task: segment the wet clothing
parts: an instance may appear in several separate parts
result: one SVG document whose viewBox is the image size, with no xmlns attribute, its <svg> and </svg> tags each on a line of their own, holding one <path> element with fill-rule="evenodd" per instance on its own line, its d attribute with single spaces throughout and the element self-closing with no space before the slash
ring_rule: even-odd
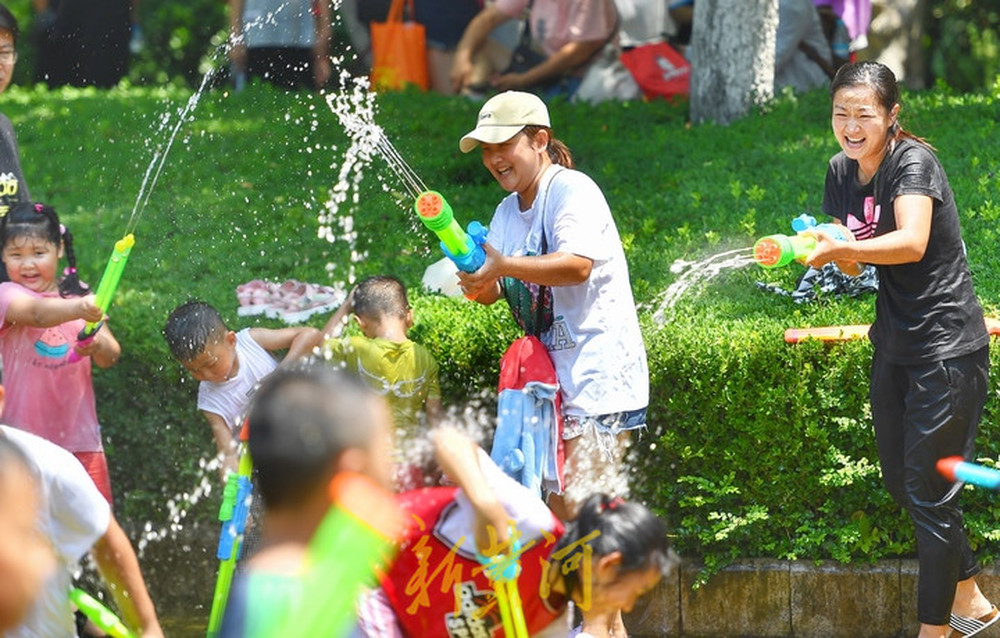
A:
<svg viewBox="0 0 1000 638">
<path fill-rule="evenodd" d="M 594 261 L 589 278 L 580 284 L 565 286 L 540 287 L 509 278 L 503 281 L 505 295 L 515 315 L 530 335 L 538 332 L 554 363 L 562 394 L 564 416 L 603 415 L 642 409 L 648 405 L 649 387 L 646 355 L 635 309 L 626 260 L 616 225 L 601 189 L 586 174 L 552 165 L 541 177 L 534 202 L 528 210 L 520 211 L 518 193 L 510 193 L 498 206 L 491 221 L 487 241 L 506 256 L 528 256 L 559 252 L 579 255 Z M 540 326 L 527 325 L 541 315 Z"/>
<path fill-rule="evenodd" d="M 13 204 L 31 201 L 20 164 L 18 147 L 16 137 L 10 120 L 0 113 L 0 215 L 4 215 Z"/>
<path fill-rule="evenodd" d="M 455 638 L 469 636 L 496 638 L 503 635 L 501 620 L 494 599 L 492 586 L 475 557 L 475 542 L 473 538 L 474 510 L 463 492 L 455 488 L 429 488 L 400 494 L 399 501 L 411 524 L 404 534 L 398 555 L 382 581 L 382 588 L 362 603 L 359 615 L 360 636 L 383 638 L 398 636 L 429 638 Z M 547 629 L 561 628 L 557 635 L 567 635 L 569 629 L 562 622 L 567 600 L 551 592 L 545 598 L 540 594 L 549 556 L 564 531 L 562 523 L 526 488 L 503 473 L 483 450 L 478 450 L 479 463 L 487 480 L 516 525 L 524 551 L 520 556 L 522 571 L 517 581 L 529 633 L 535 636 Z M 392 609 L 392 615 L 386 614 L 385 603 Z M 456 590 L 461 604 L 456 608 Z"/>
<path fill-rule="evenodd" d="M 848 226 L 859 240 L 881 236 L 896 229 L 894 201 L 897 196 L 915 194 L 929 196 L 933 201 L 930 235 L 923 258 L 914 263 L 877 266 L 879 279 L 875 321 L 869 335 L 875 349 L 871 374 L 870 398 L 883 479 L 889 492 L 909 513 L 915 526 L 919 564 L 918 621 L 934 625 L 947 625 L 957 582 L 980 571 L 966 540 L 958 501 L 962 489 L 940 477 L 934 465 L 939 458 L 959 454 L 969 461 L 973 458 L 973 443 L 988 389 L 988 337 L 981 308 L 975 297 L 961 234 L 957 208 L 943 168 L 929 147 L 907 138 L 892 145 L 873 179 L 861 186 L 857 178 L 857 162 L 840 153 L 830 160 L 822 209 Z"/>
<path fill-rule="evenodd" d="M 361 336 L 345 337 L 326 341 L 326 348 L 334 361 L 343 362 L 348 369 L 356 373 L 377 393 L 385 397 L 391 409 L 397 434 L 397 445 L 418 436 L 420 428 L 420 415 L 428 399 L 440 399 L 439 366 L 431 353 L 424 346 L 410 340 L 399 342 Z"/>
<path fill-rule="evenodd" d="M 34 475 L 39 477 L 40 494 L 39 521 L 41 533 L 51 541 L 58 565 L 43 587 L 22 624 L 4 633 L 5 638 L 76 638 L 75 621 L 68 594 L 79 561 L 108 530 L 111 522 L 110 506 L 98 491 L 82 467 L 68 451 L 39 437 L 12 427 L 0 425 L 0 432 L 26 455 Z"/>
<path fill-rule="evenodd" d="M 57 292 L 40 294 L 13 282 L 0 283 L 0 355 L 3 365 L 3 383 L 6 393 L 1 420 L 7 424 L 40 436 L 72 452 L 92 452 L 103 451 L 92 381 L 92 364 L 89 356 L 70 363 L 68 356 L 76 343 L 78 334 L 85 324 L 82 318 L 51 327 L 42 328 L 6 322 L 6 313 L 12 299 L 18 296 L 40 298 L 60 296 Z"/>
<path fill-rule="evenodd" d="M 229 427 L 234 437 L 238 437 L 251 398 L 260 382 L 269 374 L 277 368 L 277 363 L 270 353 L 254 340 L 248 327 L 236 333 L 236 353 L 239 364 L 237 375 L 232 379 L 219 383 L 204 381 L 200 382 L 197 403 L 198 410 L 217 414 L 223 418 Z"/>
</svg>

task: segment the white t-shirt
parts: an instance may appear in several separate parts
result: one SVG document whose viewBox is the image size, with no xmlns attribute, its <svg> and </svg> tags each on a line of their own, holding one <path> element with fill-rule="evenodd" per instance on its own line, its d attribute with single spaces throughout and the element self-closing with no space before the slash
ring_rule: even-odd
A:
<svg viewBox="0 0 1000 638">
<path fill-rule="evenodd" d="M 576 416 L 608 414 L 639 409 L 648 406 L 649 388 L 647 361 L 630 285 L 628 269 L 619 235 L 604 195 L 595 182 L 583 173 L 553 165 L 541 178 L 533 206 L 526 211 L 520 212 L 517 193 L 510 194 L 498 205 L 489 227 L 488 242 L 507 257 L 540 254 L 542 219 L 547 245 L 546 253 L 565 252 L 589 258 L 594 262 L 589 278 L 581 284 L 551 287 L 553 325 L 540 336 L 554 363 L 563 398 L 563 414 Z"/>
<path fill-rule="evenodd" d="M 110 507 L 78 460 L 69 452 L 51 442 L 29 433 L 9 426 L 0 425 L 0 432 L 25 453 L 40 484 L 40 525 L 42 533 L 51 541 L 59 566 L 46 582 L 22 625 L 3 634 L 4 638 L 72 638 L 76 637 L 75 622 L 68 595 L 72 582 L 72 574 L 80 560 L 107 531 L 111 520 Z"/>
<path fill-rule="evenodd" d="M 197 404 L 198 409 L 220 415 L 235 434 L 239 431 L 251 398 L 261 380 L 276 369 L 277 363 L 270 353 L 257 343 L 250 335 L 250 329 L 242 329 L 236 335 L 236 351 L 239 364 L 237 375 L 233 379 L 220 383 L 204 381 L 200 383 Z"/>
</svg>

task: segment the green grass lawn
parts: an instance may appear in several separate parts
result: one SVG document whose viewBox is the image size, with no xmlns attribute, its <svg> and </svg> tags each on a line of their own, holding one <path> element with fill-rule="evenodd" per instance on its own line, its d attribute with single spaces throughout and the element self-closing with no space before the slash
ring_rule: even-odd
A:
<svg viewBox="0 0 1000 638">
<path fill-rule="evenodd" d="M 728 270 L 682 294 L 660 323 L 652 318 L 665 290 L 680 276 L 670 268 L 678 260 L 694 262 L 727 250 L 747 249 L 762 235 L 789 231 L 789 221 L 803 211 L 819 215 L 826 162 L 838 149 L 829 126 L 828 97 L 820 92 L 785 98 L 729 126 L 687 125 L 685 104 L 643 103 L 551 106 L 554 130 L 573 150 L 579 166 L 604 188 L 625 245 L 650 359 L 652 390 L 649 433 L 640 444 L 636 488 L 671 523 L 680 549 L 717 565 L 738 556 L 869 559 L 911 551 L 908 526 L 880 487 L 866 404 L 868 344 L 785 346 L 780 335 L 786 327 L 871 321 L 873 298 L 800 304 L 757 290 L 757 280 L 793 287 L 801 266 L 765 272 L 755 266 Z M 446 401 L 454 407 L 477 401 L 495 385 L 498 357 L 518 332 L 504 307 L 486 308 L 419 292 L 422 270 L 440 257 L 436 243 L 400 198 L 402 186 L 379 158 L 366 167 L 356 190 L 357 202 L 339 207 L 333 242 L 319 237 L 320 217 L 339 178 L 348 141 L 322 97 L 252 86 L 242 93 L 209 90 L 182 126 L 135 226 L 137 243 L 109 316 L 125 352 L 118 367 L 97 373 L 98 402 L 122 518 L 161 525 L 170 518 L 166 500 L 194 490 L 208 474 L 198 463 L 212 452 L 211 436 L 194 407 L 195 386 L 168 355 L 160 333 L 169 310 L 192 297 L 217 305 L 234 327 L 275 322 L 237 318 L 235 286 L 254 278 L 339 283 L 377 273 L 397 274 L 411 287 L 417 322 L 412 333 L 439 357 Z M 0 101 L 18 133 L 24 170 L 34 199 L 53 203 L 77 238 L 80 272 L 93 283 L 130 218 L 148 167 L 164 151 L 168 135 L 191 94 L 180 89 L 24 90 L 13 87 Z M 997 95 L 954 95 L 938 91 L 905 96 L 901 123 L 936 146 L 959 203 L 970 262 L 981 303 L 993 314 L 1000 313 L 1000 154 Z M 474 154 L 461 155 L 456 142 L 474 125 L 478 104 L 431 94 L 379 95 L 376 121 L 426 185 L 445 194 L 461 222 L 488 221 L 503 194 Z M 969 519 L 975 545 L 997 555 L 996 508 L 988 494 L 970 491 Z M 992 459 L 1000 453 L 997 399 L 992 394 L 979 447 Z M 193 519 L 211 519 L 218 490 L 194 505 Z"/>
</svg>

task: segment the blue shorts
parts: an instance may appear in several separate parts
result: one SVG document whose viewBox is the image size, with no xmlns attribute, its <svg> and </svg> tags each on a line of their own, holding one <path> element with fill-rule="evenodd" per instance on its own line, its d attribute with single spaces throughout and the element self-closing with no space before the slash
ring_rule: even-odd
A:
<svg viewBox="0 0 1000 638">
<path fill-rule="evenodd" d="M 564 415 L 562 440 L 570 440 L 583 435 L 589 428 L 593 428 L 599 434 L 616 435 L 621 432 L 643 428 L 646 423 L 647 408 L 645 407 L 636 410 L 599 415 Z"/>
</svg>

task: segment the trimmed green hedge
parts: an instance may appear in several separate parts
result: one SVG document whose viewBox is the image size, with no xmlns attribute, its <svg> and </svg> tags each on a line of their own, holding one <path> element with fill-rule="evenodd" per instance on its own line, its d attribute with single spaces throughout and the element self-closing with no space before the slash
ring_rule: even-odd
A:
<svg viewBox="0 0 1000 638">
<path fill-rule="evenodd" d="M 602 184 L 625 244 L 649 356 L 652 382 L 651 432 L 637 441 L 633 462 L 636 490 L 669 520 L 682 553 L 703 556 L 711 570 L 736 557 L 763 556 L 862 561 L 912 552 L 909 522 L 892 505 L 880 484 L 866 399 L 870 347 L 867 343 L 786 345 L 781 338 L 785 327 L 871 321 L 873 299 L 831 300 L 805 305 L 757 289 L 758 279 L 792 288 L 800 266 L 767 272 L 751 266 L 727 270 L 687 291 L 658 323 L 653 317 L 668 286 L 678 280 L 676 261 L 694 262 L 729 249 L 748 249 L 759 235 L 786 231 L 792 216 L 818 211 L 827 159 L 838 149 L 829 128 L 828 98 L 820 92 L 781 99 L 729 127 L 686 125 L 686 105 L 657 102 L 589 106 L 555 103 L 551 108 L 556 134 L 570 144 L 581 168 Z M 356 241 L 318 239 L 318 218 L 339 171 L 347 140 L 319 95 L 291 95 L 256 85 L 237 95 L 219 90 L 206 94 L 179 133 L 136 229 L 137 243 L 111 313 L 111 322 L 125 352 L 118 367 L 96 373 L 98 403 L 122 517 L 160 527 L 170 519 L 172 507 L 217 478 L 203 466 L 214 444 L 194 405 L 196 386 L 168 355 L 159 330 L 171 308 L 194 296 L 217 305 L 234 327 L 276 323 L 237 318 L 234 287 L 252 278 L 340 281 L 376 273 L 395 273 L 411 286 L 417 322 L 411 334 L 439 357 L 447 404 L 490 407 L 499 356 L 518 332 L 507 311 L 419 293 L 420 275 L 440 255 L 428 232 L 395 199 L 399 185 L 379 160 L 368 168 L 351 214 Z M 4 96 L 3 109 L 14 121 L 32 194 L 55 205 L 78 238 L 81 271 L 94 281 L 134 207 L 143 175 L 191 93 L 180 89 L 61 90 L 13 90 Z M 978 294 L 989 312 L 1000 312 L 1000 258 L 996 249 L 1000 217 L 1000 150 L 996 118 L 999 95 L 956 95 L 940 92 L 906 95 L 901 121 L 936 145 L 957 196 Z M 502 194 L 475 154 L 462 155 L 455 144 L 474 122 L 478 104 L 428 93 L 380 95 L 378 122 L 427 185 L 445 193 L 462 222 L 487 221 Z M 1000 553 L 995 495 L 969 489 L 966 508 L 974 544 L 987 559 Z M 992 460 L 1000 456 L 997 395 L 993 390 L 983 422 L 980 451 Z M 188 521 L 212 519 L 217 490 L 194 506 Z"/>
</svg>

